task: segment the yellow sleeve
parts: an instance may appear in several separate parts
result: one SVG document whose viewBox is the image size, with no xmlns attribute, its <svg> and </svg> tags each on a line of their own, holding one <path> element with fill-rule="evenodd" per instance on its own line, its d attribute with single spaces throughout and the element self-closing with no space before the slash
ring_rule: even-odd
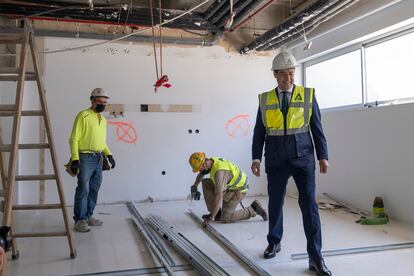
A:
<svg viewBox="0 0 414 276">
<path fill-rule="evenodd" d="M 112 155 L 112 154 L 108 146 L 106 145 L 104 150 L 103 151 L 103 152 L 105 156 Z"/>
<path fill-rule="evenodd" d="M 80 112 L 75 119 L 69 141 L 71 154 L 71 160 L 79 160 L 79 149 L 78 144 L 79 146 L 79 140 L 82 135 L 83 129 L 83 118 Z"/>
</svg>

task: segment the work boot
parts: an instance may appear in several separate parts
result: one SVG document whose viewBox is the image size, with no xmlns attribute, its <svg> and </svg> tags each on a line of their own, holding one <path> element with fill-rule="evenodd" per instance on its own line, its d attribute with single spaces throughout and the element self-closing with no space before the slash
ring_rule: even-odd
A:
<svg viewBox="0 0 414 276">
<path fill-rule="evenodd" d="M 322 260 L 316 262 L 311 260 L 309 260 L 309 270 L 312 271 L 316 272 L 318 276 L 331 276 L 332 274 L 331 272 L 326 266 L 323 259 L 320 259 Z"/>
<path fill-rule="evenodd" d="M 215 218 L 215 221 L 221 221 L 221 210 L 220 208 Z M 202 215 L 202 219 L 205 220 L 209 219 L 211 217 L 211 213 L 207 214 Z"/>
<path fill-rule="evenodd" d="M 87 221 L 87 224 L 90 226 L 99 226 L 103 225 L 103 221 L 95 218 L 94 217 L 90 217 Z"/>
<path fill-rule="evenodd" d="M 79 232 L 89 232 L 91 230 L 86 220 L 78 220 L 75 224 L 75 225 L 74 229 Z"/>
<path fill-rule="evenodd" d="M 258 200 L 254 200 L 254 202 L 250 205 L 256 213 L 262 217 L 264 221 L 267 221 L 268 219 L 266 210 L 264 209 Z"/>
</svg>

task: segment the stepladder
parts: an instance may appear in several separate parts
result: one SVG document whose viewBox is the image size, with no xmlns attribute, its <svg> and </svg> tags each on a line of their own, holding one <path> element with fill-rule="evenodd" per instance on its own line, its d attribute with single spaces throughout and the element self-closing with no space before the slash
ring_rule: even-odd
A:
<svg viewBox="0 0 414 276">
<path fill-rule="evenodd" d="M 57 156 L 46 99 L 43 81 L 41 77 L 38 56 L 32 22 L 26 18 L 19 33 L 0 33 L 0 44 L 18 44 L 16 55 L 18 60 L 15 67 L 0 66 L 0 81 L 16 82 L 16 95 L 14 104 L 4 104 L 0 102 L 0 117 L 12 117 L 10 135 L 10 144 L 5 144 L 2 138 L 8 133 L 0 124 L 0 178 L 2 182 L 2 188 L 0 194 L 3 198 L 3 225 L 11 228 L 10 234 L 12 249 L 11 259 L 19 259 L 16 238 L 41 238 L 62 236 L 67 238 L 70 258 L 75 258 L 76 253 L 69 224 L 64 193 L 58 163 Z M 63 227 L 62 231 L 38 232 L 27 231 L 19 232 L 13 221 L 13 211 L 38 211 L 51 209 L 60 209 L 63 217 Z M 57 203 L 49 203 L 45 204 L 43 199 L 37 204 L 15 204 L 15 191 L 17 183 L 26 181 L 32 182 L 37 181 L 55 181 L 59 199 Z M 39 169 L 39 174 L 28 175 L 19 173 L 17 163 L 19 158 L 25 158 L 18 155 L 22 150 L 34 150 L 40 153 L 46 151 L 50 152 L 50 168 Z M 45 136 L 44 141 L 38 141 L 34 143 L 24 143 L 19 141 L 24 141 L 21 121 L 27 116 L 40 118 L 39 129 Z M 35 81 L 39 97 L 39 110 L 23 110 L 23 99 L 26 81 Z M 5 253 L 2 275 L 7 275 L 7 257 Z M 28 72 L 28 65 L 31 60 L 32 72 Z"/>
</svg>

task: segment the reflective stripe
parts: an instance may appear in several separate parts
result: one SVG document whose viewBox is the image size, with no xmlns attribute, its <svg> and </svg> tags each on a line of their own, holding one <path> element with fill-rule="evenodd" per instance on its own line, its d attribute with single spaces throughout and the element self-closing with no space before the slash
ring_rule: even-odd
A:
<svg viewBox="0 0 414 276">
<path fill-rule="evenodd" d="M 280 108 L 280 105 L 278 104 L 271 104 L 273 105 L 268 105 L 266 106 L 266 110 L 275 110 Z"/>
<path fill-rule="evenodd" d="M 309 118 L 311 105 L 312 103 L 310 101 L 311 89 L 309 88 L 305 88 L 304 93 L 304 103 L 306 103 L 306 105 L 304 107 L 304 123 L 305 125 L 309 125 Z"/>
<path fill-rule="evenodd" d="M 289 107 L 300 108 L 306 108 L 306 104 L 302 102 L 291 102 L 289 105 Z"/>
<path fill-rule="evenodd" d="M 263 123 L 266 127 L 266 107 L 267 93 L 263 93 L 262 95 L 261 93 L 261 101 L 260 105 L 262 118 Z"/>
<path fill-rule="evenodd" d="M 229 189 L 233 187 L 238 185 L 236 184 L 239 184 L 242 178 L 242 173 L 240 169 L 238 167 L 238 176 L 235 182 L 231 185 L 227 186 L 228 190 Z"/>
</svg>

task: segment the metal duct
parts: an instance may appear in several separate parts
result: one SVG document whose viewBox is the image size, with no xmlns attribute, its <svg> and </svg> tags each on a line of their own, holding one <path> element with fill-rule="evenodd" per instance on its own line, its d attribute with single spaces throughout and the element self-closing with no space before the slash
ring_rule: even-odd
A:
<svg viewBox="0 0 414 276">
<path fill-rule="evenodd" d="M 299 39 L 303 37 L 304 33 L 308 34 L 318 27 L 322 23 L 330 19 L 351 6 L 358 2 L 360 0 L 346 0 L 342 2 L 339 2 L 328 9 L 323 13 L 317 16 L 310 20 L 306 21 L 303 25 L 296 28 L 292 31 L 280 36 L 277 38 L 261 46 L 256 49 L 258 51 L 267 51 L 276 49 L 289 42 Z"/>
<path fill-rule="evenodd" d="M 234 6 L 233 13 L 234 11 L 233 25 L 236 18 L 240 18 L 240 12 L 244 10 L 245 8 L 251 4 L 251 3 L 255 2 L 257 3 L 262 1 L 260 0 L 249 0 L 245 1 L 240 1 L 236 4 Z M 216 28 L 218 29 L 222 29 L 227 21 L 231 17 L 230 10 L 229 11 L 229 12 L 219 20 L 215 23 Z M 253 9 L 249 8 L 248 10 L 250 11 Z M 256 4 L 253 6 L 255 7 L 258 5 Z"/>
<path fill-rule="evenodd" d="M 45 30 L 35 29 L 34 32 L 35 36 L 46 37 L 78 38 L 85 39 L 113 40 L 123 35 L 102 34 L 92 33 L 76 33 L 67 31 L 63 31 Z M 219 39 L 223 37 L 223 32 L 219 32 L 214 34 L 211 38 L 207 39 L 176 38 L 170 37 L 162 37 L 162 43 L 169 44 L 181 45 L 200 46 L 208 46 L 206 47 L 214 46 Z M 140 42 L 145 43 L 152 43 L 152 37 L 143 35 L 134 35 L 124 39 L 124 41 Z M 0 33 L 17 33 L 21 32 L 21 29 L 13 28 L 0 28 Z M 155 37 L 155 42 L 159 43 L 159 37 Z"/>
<path fill-rule="evenodd" d="M 245 18 L 246 15 L 258 7 L 264 0 L 255 0 L 251 2 L 246 7 L 237 14 L 236 15 L 233 21 L 232 27 L 233 26 L 235 26 Z M 224 24 L 223 25 L 219 27 L 222 28 Z"/>
<path fill-rule="evenodd" d="M 227 1 L 228 0 L 216 0 L 215 2 L 210 5 L 206 11 L 203 16 L 204 19 L 207 20 L 217 12 Z"/>
<path fill-rule="evenodd" d="M 316 16 L 322 13 L 330 7 L 335 4 L 341 0 L 319 0 L 304 11 L 298 15 L 268 31 L 254 41 L 243 47 L 240 51 L 243 54 L 245 54 L 252 50 L 254 50 L 268 42 L 275 39 L 284 34 L 290 31 Z"/>
<path fill-rule="evenodd" d="M 66 9 L 60 10 L 56 10 L 56 8 L 65 7 L 65 6 L 42 7 L 30 5 L 31 6 L 25 6 L 14 4 L 2 4 L 0 7 L 0 14 L 7 15 L 15 17 L 28 16 L 49 11 L 54 11 L 44 15 L 44 17 L 38 17 L 38 19 L 45 19 L 58 18 L 64 21 L 68 18 L 86 22 L 87 21 L 94 21 L 90 23 L 96 23 L 113 24 L 131 26 L 151 26 L 151 18 L 148 8 L 135 8 L 125 11 L 121 9 L 112 7 L 108 8 L 104 8 L 94 11 L 82 8 L 73 9 L 69 7 Z M 191 13 L 170 23 L 165 25 L 165 27 L 182 29 L 205 30 L 214 31 L 216 27 L 204 19 L 200 13 Z M 185 12 L 183 11 L 162 9 L 162 19 L 167 20 L 171 19 Z M 154 21 L 159 23 L 159 10 L 154 8 Z"/>
<path fill-rule="evenodd" d="M 227 0 L 225 5 L 222 6 L 214 15 L 209 21 L 212 24 L 214 24 L 223 17 L 226 13 L 230 13 L 230 1 Z M 235 5 L 239 2 L 252 1 L 250 0 L 234 0 L 234 5 Z"/>
</svg>

